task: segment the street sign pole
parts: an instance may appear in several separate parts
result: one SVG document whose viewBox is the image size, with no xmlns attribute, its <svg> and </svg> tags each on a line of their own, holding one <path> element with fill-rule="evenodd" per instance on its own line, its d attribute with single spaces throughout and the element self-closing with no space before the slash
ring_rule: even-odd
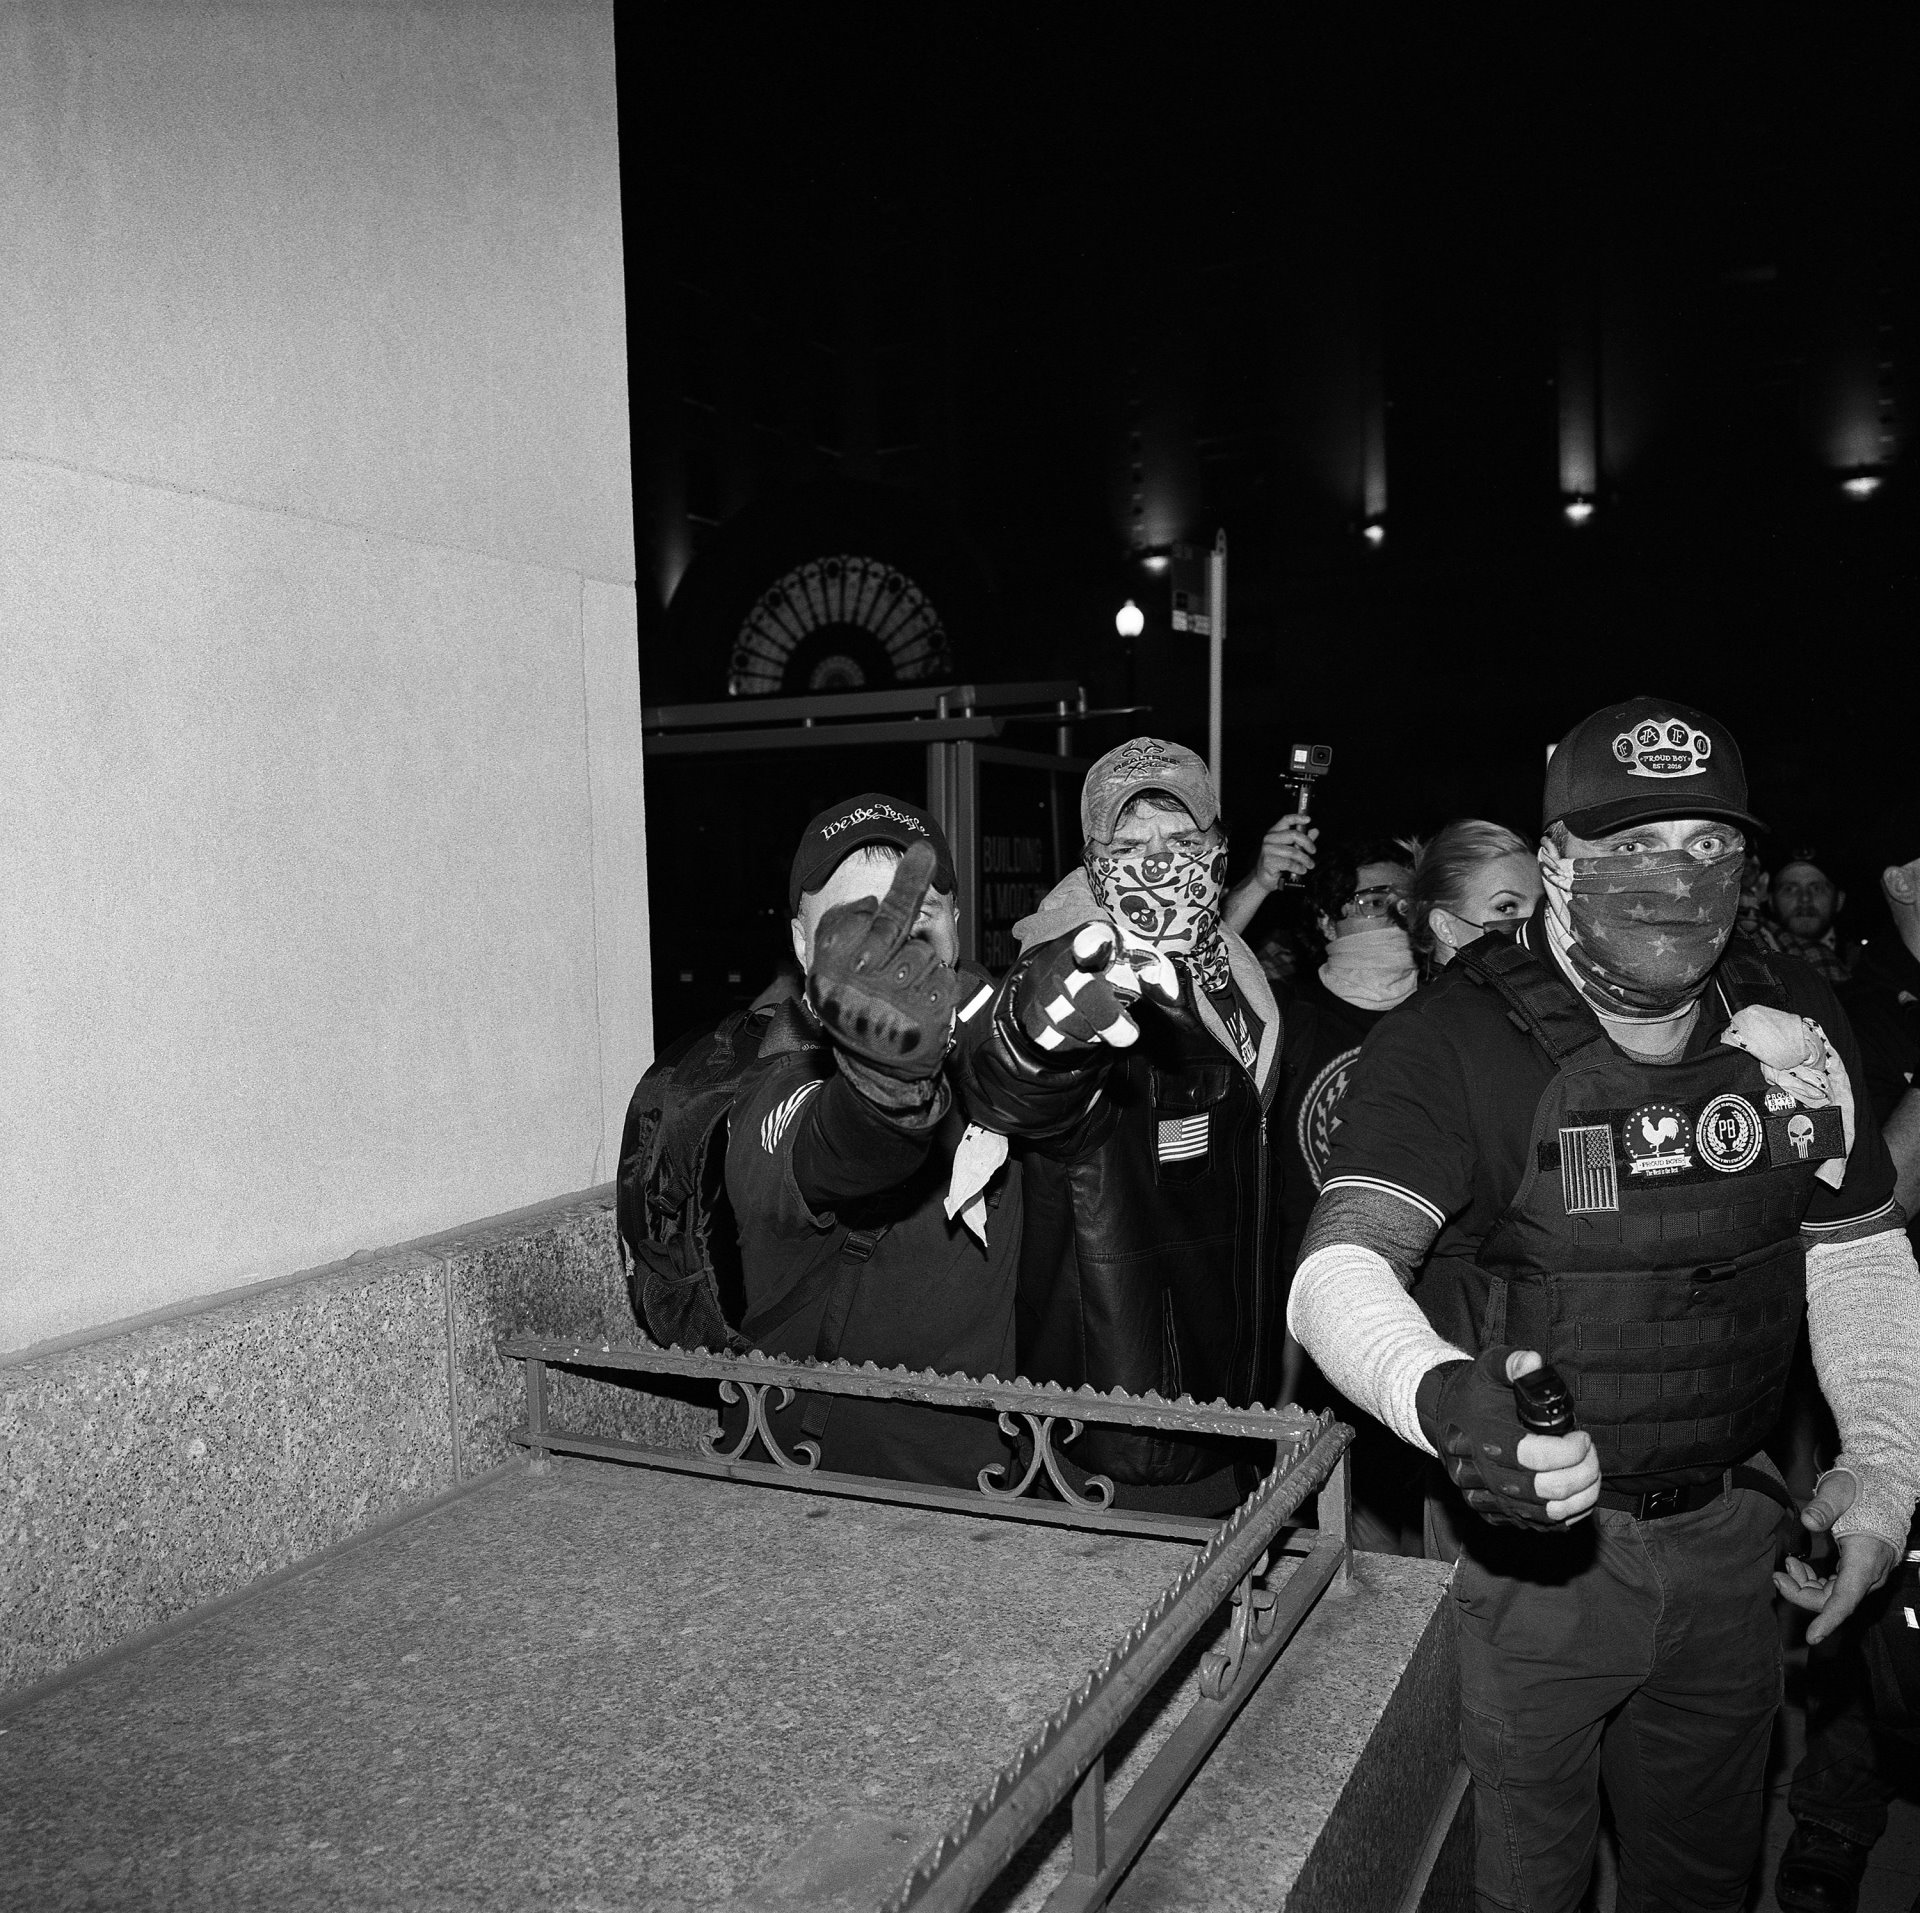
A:
<svg viewBox="0 0 1920 1913">
<path fill-rule="evenodd" d="M 1208 760 L 1217 801 L 1224 802 L 1223 765 L 1223 649 L 1226 626 L 1226 591 L 1227 545 L 1225 530 L 1218 531 L 1210 558 L 1208 576 L 1208 603 L 1209 607 Z"/>
</svg>

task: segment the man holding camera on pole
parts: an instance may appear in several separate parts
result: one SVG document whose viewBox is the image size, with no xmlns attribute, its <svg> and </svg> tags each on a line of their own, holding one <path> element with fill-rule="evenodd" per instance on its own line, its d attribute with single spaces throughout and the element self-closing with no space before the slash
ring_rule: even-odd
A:
<svg viewBox="0 0 1920 1913">
<path fill-rule="evenodd" d="M 1289 1304 L 1292 1330 L 1340 1390 L 1441 1462 L 1464 1497 L 1458 1574 L 1463 1748 L 1475 1778 L 1480 1907 L 1573 1909 L 1592 1870 L 1603 1778 L 1620 1838 L 1620 1908 L 1737 1909 L 1759 1853 L 1765 1760 L 1782 1686 L 1774 1591 L 1815 1613 L 1808 1639 L 1825 1638 L 1892 1569 L 1920 1483 L 1920 1283 L 1851 1033 L 1825 981 L 1731 939 L 1738 903 L 1748 791 L 1735 741 L 1714 719 L 1663 699 L 1637 698 L 1593 714 L 1563 739 L 1548 767 L 1540 858 L 1546 898 L 1518 937 L 1484 937 L 1370 1036 L 1355 1069 Z M 1839 1571 L 1826 1581 L 1797 1559 L 1774 1574 L 1786 1492 L 1759 1451 L 1779 1411 L 1802 1313 L 1844 1448 L 1800 1520 L 1838 1538 Z"/>
</svg>

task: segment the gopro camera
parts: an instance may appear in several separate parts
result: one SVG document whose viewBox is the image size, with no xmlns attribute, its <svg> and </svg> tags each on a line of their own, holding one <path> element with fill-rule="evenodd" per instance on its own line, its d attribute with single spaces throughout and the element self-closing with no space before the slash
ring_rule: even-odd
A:
<svg viewBox="0 0 1920 1913">
<path fill-rule="evenodd" d="M 1295 794 L 1294 813 L 1298 815 L 1307 812 L 1310 793 L 1315 781 L 1330 773 L 1332 758 L 1332 747 L 1324 744 L 1295 743 L 1291 746 L 1287 768 L 1282 774 L 1282 784 Z M 1280 880 L 1283 889 L 1299 889 L 1303 879 L 1289 872 Z"/>
<path fill-rule="evenodd" d="M 1332 749 L 1329 745 L 1296 743 L 1291 747 L 1289 765 L 1285 780 L 1290 783 L 1319 778 L 1329 773 L 1331 767 Z"/>
<path fill-rule="evenodd" d="M 1571 1390 L 1550 1363 L 1512 1382 L 1517 1416 L 1523 1426 L 1531 1432 L 1549 1435 L 1561 1435 L 1573 1432 L 1578 1426 Z"/>
</svg>

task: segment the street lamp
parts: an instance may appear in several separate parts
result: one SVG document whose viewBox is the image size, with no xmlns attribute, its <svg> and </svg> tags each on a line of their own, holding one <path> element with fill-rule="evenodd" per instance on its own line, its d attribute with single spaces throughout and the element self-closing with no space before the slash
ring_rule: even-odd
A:
<svg viewBox="0 0 1920 1913">
<path fill-rule="evenodd" d="M 1128 599 L 1115 614 L 1115 628 L 1119 636 L 1130 641 L 1141 635 L 1144 629 L 1145 621 L 1144 613 L 1133 600 Z"/>
</svg>

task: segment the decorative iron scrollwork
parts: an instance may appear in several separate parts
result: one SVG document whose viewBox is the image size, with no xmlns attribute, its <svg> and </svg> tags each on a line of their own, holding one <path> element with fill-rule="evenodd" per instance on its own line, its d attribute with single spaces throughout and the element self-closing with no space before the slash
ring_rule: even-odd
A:
<svg viewBox="0 0 1920 1913">
<path fill-rule="evenodd" d="M 1249 1646 L 1264 1642 L 1271 1629 L 1275 1594 L 1255 1584 L 1267 1571 L 1271 1554 L 1263 1554 L 1253 1569 L 1239 1584 L 1231 1597 L 1235 1613 L 1224 1645 L 1203 1655 L 1198 1676 L 1200 1691 L 1206 1698 L 1218 1700 L 1227 1694 L 1237 1680 Z"/>
<path fill-rule="evenodd" d="M 1111 1478 L 1090 1473 L 1086 1478 L 1086 1494 L 1075 1489 L 1065 1477 L 1053 1449 L 1053 1433 L 1058 1417 L 1022 1411 L 1018 1413 L 1031 1432 L 1033 1451 L 1023 1477 L 1013 1487 L 997 1486 L 989 1477 L 1005 1478 L 1010 1471 L 1006 1463 L 990 1465 L 979 1472 L 978 1481 L 982 1493 L 993 1499 L 1010 1500 L 1027 1493 L 1043 1468 L 1062 1501 L 1087 1512 L 1104 1510 L 1112 1504 L 1115 1486 Z M 1016 1441 L 1020 1433 L 1013 1412 L 1003 1410 L 998 1416 L 1001 1431 Z M 1061 1438 L 1064 1445 L 1078 1438 L 1086 1425 L 1081 1419 L 1068 1418 L 1067 1432 Z"/>
<path fill-rule="evenodd" d="M 770 1392 L 777 1397 L 773 1404 L 775 1413 L 787 1408 L 796 1392 L 786 1384 L 739 1382 L 727 1376 L 718 1383 L 722 1400 L 730 1404 L 745 1400 L 748 1411 L 747 1428 L 732 1448 L 722 1448 L 723 1434 L 717 1431 L 700 1438 L 701 1451 L 711 1458 L 722 1461 L 740 1460 L 757 1437 L 775 1464 L 791 1472 L 808 1472 L 818 1467 L 821 1454 L 819 1444 L 806 1438 L 795 1443 L 791 1453 L 783 1449 L 772 1433 L 767 1416 L 766 1397 Z"/>
</svg>

